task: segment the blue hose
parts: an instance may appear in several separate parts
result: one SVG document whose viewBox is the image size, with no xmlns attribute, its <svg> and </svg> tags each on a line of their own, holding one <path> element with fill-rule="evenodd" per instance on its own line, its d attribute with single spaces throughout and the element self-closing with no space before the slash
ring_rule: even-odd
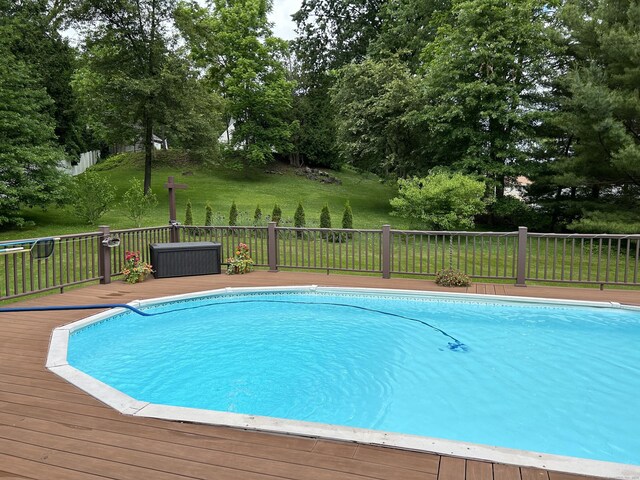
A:
<svg viewBox="0 0 640 480">
<path fill-rule="evenodd" d="M 0 313 L 38 311 L 75 310 L 122 308 L 128 309 L 142 316 L 146 317 L 166 314 L 178 311 L 209 306 L 239 303 L 251 303 L 258 302 L 281 303 L 300 304 L 317 305 L 312 302 L 297 301 L 259 300 L 239 300 L 235 301 L 219 302 L 192 307 L 176 308 L 163 312 L 147 313 L 127 304 L 98 304 L 78 306 L 62 306 L 30 307 L 0 308 Z M 325 305 L 329 305 L 352 308 L 403 319 L 419 323 L 449 338 L 453 342 L 448 342 L 449 349 L 453 351 L 468 351 L 468 347 L 459 340 L 441 329 L 433 325 L 422 320 L 402 315 L 355 305 L 336 303 L 322 303 Z"/>
<path fill-rule="evenodd" d="M 0 313 L 22 312 L 37 311 L 75 310 L 102 309 L 121 308 L 128 309 L 142 316 L 152 316 L 156 314 L 146 313 L 128 304 L 91 304 L 93 305 L 71 306 L 57 306 L 35 307 L 0 308 Z"/>
</svg>

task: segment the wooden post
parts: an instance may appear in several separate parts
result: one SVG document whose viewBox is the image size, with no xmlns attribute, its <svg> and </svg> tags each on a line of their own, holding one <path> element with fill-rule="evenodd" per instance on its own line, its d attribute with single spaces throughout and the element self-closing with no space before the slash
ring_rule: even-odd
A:
<svg viewBox="0 0 640 480">
<path fill-rule="evenodd" d="M 517 275 L 515 287 L 516 286 L 526 287 L 526 265 L 527 243 L 527 234 L 528 230 L 527 227 L 519 227 L 518 232 L 518 246 L 517 269 Z"/>
<path fill-rule="evenodd" d="M 268 222 L 268 236 L 267 240 L 268 252 L 268 256 L 269 272 L 278 272 L 277 263 L 277 253 L 278 249 L 277 244 L 277 232 L 276 228 L 277 224 L 276 222 Z"/>
<path fill-rule="evenodd" d="M 101 234 L 98 238 L 98 265 L 100 280 L 100 284 L 111 284 L 111 261 L 110 248 L 102 242 L 104 239 L 110 236 L 110 226 L 98 226 Z"/>
<path fill-rule="evenodd" d="M 168 188 L 169 200 L 169 223 L 172 227 L 170 237 L 171 242 L 179 242 L 178 227 L 176 208 L 175 189 L 187 189 L 189 185 L 183 184 L 178 184 L 174 183 L 174 177 L 169 175 L 167 183 L 164 184 L 164 188 Z"/>
<path fill-rule="evenodd" d="M 382 226 L 382 257 L 381 261 L 382 267 L 382 274 L 383 278 L 388 279 L 391 277 L 391 242 L 390 225 L 387 224 Z"/>
</svg>

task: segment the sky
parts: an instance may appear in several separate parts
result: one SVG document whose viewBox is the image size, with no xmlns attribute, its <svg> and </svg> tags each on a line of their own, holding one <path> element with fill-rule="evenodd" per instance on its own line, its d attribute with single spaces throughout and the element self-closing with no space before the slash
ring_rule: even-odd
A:
<svg viewBox="0 0 640 480">
<path fill-rule="evenodd" d="M 274 23 L 273 31 L 274 35 L 286 40 L 291 40 L 295 37 L 294 28 L 295 30 L 295 25 L 290 16 L 297 11 L 298 11 L 301 5 L 301 0 L 273 0 L 273 10 L 269 17 L 269 20 Z"/>
</svg>

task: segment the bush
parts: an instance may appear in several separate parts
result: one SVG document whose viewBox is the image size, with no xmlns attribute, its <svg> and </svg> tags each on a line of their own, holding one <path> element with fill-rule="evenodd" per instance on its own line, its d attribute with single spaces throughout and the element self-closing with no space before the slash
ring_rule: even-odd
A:
<svg viewBox="0 0 640 480">
<path fill-rule="evenodd" d="M 254 225 L 256 225 L 256 226 L 260 224 L 262 217 L 262 212 L 259 205 L 257 205 L 254 214 Z"/>
<path fill-rule="evenodd" d="M 277 205 L 279 204 L 275 204 L 272 213 L 271 217 L 271 221 L 276 223 L 277 224 L 281 223 L 280 222 L 282 217 L 282 213 L 281 208 Z"/>
<path fill-rule="evenodd" d="M 432 170 L 426 178 L 398 179 L 399 196 L 390 201 L 393 210 L 392 214 L 410 219 L 419 225 L 442 230 L 471 229 L 474 225 L 474 216 L 483 212 L 487 206 L 483 198 L 485 191 L 485 183 L 460 173 L 452 173 L 442 170 Z"/>
<path fill-rule="evenodd" d="M 90 225 L 94 225 L 102 215 L 110 209 L 112 203 L 115 198 L 115 189 L 105 178 L 91 170 L 87 170 L 82 174 L 75 177 L 72 189 L 72 205 L 76 216 Z"/>
<path fill-rule="evenodd" d="M 229 214 L 229 218 L 228 225 L 231 226 L 235 226 L 237 225 L 238 217 L 238 212 L 237 207 L 234 200 L 231 206 Z"/>
<path fill-rule="evenodd" d="M 188 200 L 186 205 L 185 220 L 184 225 L 189 226 L 189 225 L 193 225 L 192 205 L 190 200 Z"/>
<path fill-rule="evenodd" d="M 547 217 L 517 198 L 507 196 L 497 199 L 488 209 L 490 223 L 497 225 L 503 228 L 516 229 L 521 226 L 525 226 L 532 230 L 543 231 L 547 230 L 551 227 Z"/>
<path fill-rule="evenodd" d="M 320 217 L 320 228 L 331 228 L 331 218 L 328 205 L 326 203 L 325 205 L 322 209 Z"/>
<path fill-rule="evenodd" d="M 130 182 L 130 187 L 123 195 L 122 202 L 121 202 L 127 213 L 127 217 L 131 219 L 135 224 L 136 228 L 142 226 L 142 219 L 153 207 L 157 206 L 158 202 L 156 196 L 150 188 L 146 195 L 143 193 L 143 187 L 140 181 L 136 179 L 132 179 Z"/>
<path fill-rule="evenodd" d="M 294 215 L 294 226 L 297 228 L 304 228 L 305 226 L 305 216 L 304 209 L 301 203 L 299 203 Z"/>
<path fill-rule="evenodd" d="M 458 270 L 452 269 L 445 269 L 437 272 L 435 279 L 435 283 L 438 285 L 448 287 L 466 287 L 471 285 L 471 280 L 469 276 L 463 273 Z"/>
<path fill-rule="evenodd" d="M 353 220 L 352 209 L 351 209 L 349 201 L 348 200 L 345 204 L 342 220 L 342 228 L 345 229 L 353 229 Z"/>
<path fill-rule="evenodd" d="M 207 226 L 212 226 L 213 214 L 211 205 L 207 202 L 205 210 L 206 211 L 205 216 L 205 220 L 204 225 Z"/>
</svg>

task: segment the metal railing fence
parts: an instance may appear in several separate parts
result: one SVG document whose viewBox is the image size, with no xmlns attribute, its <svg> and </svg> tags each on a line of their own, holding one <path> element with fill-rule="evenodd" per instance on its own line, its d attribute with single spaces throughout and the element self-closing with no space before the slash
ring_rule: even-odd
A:
<svg viewBox="0 0 640 480">
<path fill-rule="evenodd" d="M 272 272 L 281 269 L 349 272 L 381 275 L 385 278 L 395 275 L 433 277 L 439 270 L 451 268 L 459 270 L 474 278 L 515 282 L 518 286 L 531 282 L 640 286 L 640 235 L 570 234 L 529 233 L 524 226 L 515 232 L 488 232 L 393 230 L 387 224 L 380 229 L 336 229 L 279 227 L 274 222 L 266 226 L 188 226 L 176 225 L 110 231 L 109 227 L 99 227 L 101 231 L 61 236 L 56 240 L 53 253 L 48 259 L 33 259 L 28 251 L 7 252 L 0 255 L 0 300 L 58 289 L 62 292 L 65 287 L 93 281 L 108 283 L 122 271 L 125 251 L 139 251 L 143 260 L 149 261 L 149 245 L 153 243 L 204 241 L 220 243 L 222 262 L 233 256 L 238 243 L 246 243 L 257 267 L 268 267 Z M 28 248 L 36 239 L 19 240 Z M 118 238 L 117 246 L 105 240 Z"/>
</svg>

